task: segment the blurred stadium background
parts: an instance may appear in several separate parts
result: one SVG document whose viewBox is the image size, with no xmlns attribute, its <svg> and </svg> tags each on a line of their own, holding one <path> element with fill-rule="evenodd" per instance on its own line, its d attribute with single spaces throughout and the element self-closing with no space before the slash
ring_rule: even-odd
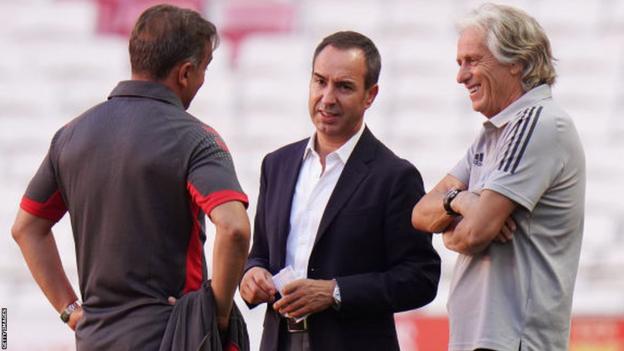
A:
<svg viewBox="0 0 624 351">
<path fill-rule="evenodd" d="M 323 36 L 340 29 L 363 31 L 377 43 L 383 59 L 379 97 L 365 118 L 372 131 L 393 150 L 419 167 L 429 190 L 463 154 L 483 120 L 471 110 L 466 91 L 456 83 L 454 20 L 481 2 L 452 0 L 178 0 L 166 2 L 197 9 L 218 25 L 223 39 L 207 72 L 205 82 L 189 111 L 219 131 L 232 151 L 240 179 L 251 200 L 250 215 L 255 213 L 260 163 L 264 155 L 282 145 L 310 135 L 312 131 L 307 112 L 307 89 L 313 49 Z M 53 133 L 66 122 L 105 98 L 118 81 L 129 78 L 126 36 L 140 11 L 162 0 L 0 0 L 0 219 L 0 307 L 8 309 L 8 350 L 74 350 L 73 334 L 60 321 L 32 279 L 9 232 L 24 189 L 45 154 Z M 616 160 L 624 155 L 624 120 L 620 115 L 624 105 L 624 0 L 517 0 L 500 2 L 522 7 L 541 22 L 550 38 L 560 77 L 553 90 L 555 97 L 574 118 L 584 143 L 588 169 L 585 235 L 573 307 L 574 317 L 570 349 L 577 351 L 624 351 L 624 163 Z M 443 275 L 436 300 L 425 308 L 396 315 L 403 350 L 445 350 L 447 329 L 445 303 L 455 256 L 436 238 L 434 242 L 443 260 Z M 64 218 L 54 230 L 67 272 L 77 288 L 73 241 L 68 219 Z M 237 296 L 238 303 L 247 319 L 253 350 L 259 345 L 264 307 L 249 311 Z"/>
</svg>

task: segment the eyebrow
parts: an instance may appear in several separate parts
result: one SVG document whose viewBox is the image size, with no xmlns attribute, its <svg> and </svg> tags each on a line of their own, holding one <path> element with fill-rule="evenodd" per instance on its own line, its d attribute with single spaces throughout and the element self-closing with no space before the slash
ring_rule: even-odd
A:
<svg viewBox="0 0 624 351">
<path fill-rule="evenodd" d="M 457 56 L 456 61 L 459 62 L 459 61 L 468 59 L 475 60 L 479 59 L 482 56 L 475 54 L 469 53 L 461 56 Z"/>
<path fill-rule="evenodd" d="M 357 85 L 355 81 L 351 80 L 340 80 L 335 83 L 338 85 L 342 85 L 351 87 L 355 87 Z"/>
<path fill-rule="evenodd" d="M 334 82 L 337 84 L 346 84 L 355 86 L 357 84 L 356 80 L 355 80 L 351 78 L 343 78 L 336 81 Z M 313 72 L 312 75 L 318 78 L 322 78 L 321 79 L 327 80 L 327 77 L 322 75 L 322 74 L 315 72 Z"/>
</svg>

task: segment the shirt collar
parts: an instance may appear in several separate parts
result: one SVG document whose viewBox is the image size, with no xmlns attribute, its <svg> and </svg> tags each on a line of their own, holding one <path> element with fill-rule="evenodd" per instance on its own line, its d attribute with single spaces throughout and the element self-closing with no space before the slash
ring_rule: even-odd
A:
<svg viewBox="0 0 624 351">
<path fill-rule="evenodd" d="M 543 84 L 531 89 L 496 115 L 489 119 L 482 124 L 486 127 L 491 126 L 496 128 L 500 128 L 504 126 L 508 123 L 520 117 L 520 112 L 542 100 L 547 99 L 552 97 L 550 85 Z"/>
<path fill-rule="evenodd" d="M 183 105 L 179 97 L 163 84 L 153 81 L 131 80 L 118 82 L 118 84 L 109 95 L 108 99 L 116 97 L 130 96 L 150 98 L 172 104 L 184 109 Z"/>
<path fill-rule="evenodd" d="M 336 154 L 341 161 L 345 164 L 352 153 L 363 132 L 365 128 L 365 123 L 362 123 L 362 125 L 358 131 L 346 142 L 339 148 L 327 155 Z M 316 131 L 309 139 L 303 155 L 304 160 L 311 154 L 318 155 L 314 148 L 316 136 Z"/>
</svg>

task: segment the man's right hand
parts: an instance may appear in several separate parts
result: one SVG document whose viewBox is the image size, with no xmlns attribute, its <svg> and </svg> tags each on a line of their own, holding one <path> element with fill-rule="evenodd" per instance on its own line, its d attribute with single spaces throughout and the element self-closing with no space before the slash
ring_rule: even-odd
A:
<svg viewBox="0 0 624 351">
<path fill-rule="evenodd" d="M 241 295 L 246 302 L 250 304 L 258 304 L 266 302 L 271 303 L 275 301 L 275 295 L 277 291 L 273 283 L 271 273 L 265 269 L 260 267 L 253 267 L 246 272 L 243 277 L 240 286 L 240 291 Z"/>
<path fill-rule="evenodd" d="M 505 243 L 513 239 L 513 234 L 514 234 L 517 228 L 517 225 L 515 221 L 512 216 L 509 216 L 506 220 L 500 232 L 494 240 L 495 241 L 501 243 Z"/>
</svg>

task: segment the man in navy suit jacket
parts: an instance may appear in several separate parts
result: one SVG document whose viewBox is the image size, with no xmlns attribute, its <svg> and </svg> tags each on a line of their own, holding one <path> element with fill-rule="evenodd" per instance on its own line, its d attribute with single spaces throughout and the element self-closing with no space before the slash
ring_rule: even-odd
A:
<svg viewBox="0 0 624 351">
<path fill-rule="evenodd" d="M 327 37 L 315 48 L 308 106 L 316 132 L 312 137 L 286 146 L 267 155 L 263 162 L 253 244 L 240 287 L 242 297 L 251 306 L 266 302 L 271 303 L 266 313 L 260 350 L 399 350 L 393 313 L 424 306 L 435 298 L 440 272 L 440 259 L 431 244 L 431 237 L 413 229 L 410 222 L 411 209 L 424 193 L 421 176 L 413 165 L 397 156 L 372 135 L 363 122 L 364 113 L 373 102 L 379 89 L 377 83 L 381 65 L 379 53 L 370 39 L 356 32 L 338 32 Z M 292 267 L 298 278 L 277 291 L 271 277 L 287 266 Z M 297 323 L 293 321 L 304 317 L 304 321 Z"/>
</svg>

